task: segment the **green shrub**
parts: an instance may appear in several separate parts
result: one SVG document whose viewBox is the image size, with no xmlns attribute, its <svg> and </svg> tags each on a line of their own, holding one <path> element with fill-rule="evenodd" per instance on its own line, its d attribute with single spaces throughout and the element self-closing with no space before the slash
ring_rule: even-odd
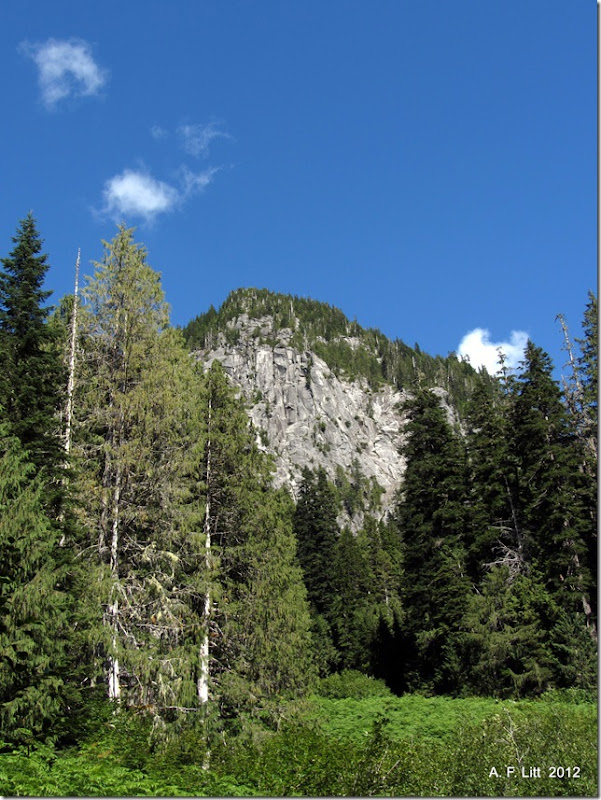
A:
<svg viewBox="0 0 601 800">
<path fill-rule="evenodd" d="M 361 699 L 369 697 L 392 697 L 392 692 L 383 680 L 373 678 L 355 670 L 344 670 L 340 673 L 336 673 L 321 679 L 317 691 L 319 696 L 331 699 L 341 699 L 346 698 Z"/>
</svg>

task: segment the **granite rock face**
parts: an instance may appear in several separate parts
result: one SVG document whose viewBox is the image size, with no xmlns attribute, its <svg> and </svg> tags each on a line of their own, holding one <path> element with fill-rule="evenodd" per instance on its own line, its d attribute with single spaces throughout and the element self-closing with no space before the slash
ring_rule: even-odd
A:
<svg viewBox="0 0 601 800">
<path fill-rule="evenodd" d="M 379 485 L 382 491 L 379 507 L 371 512 L 384 517 L 391 508 L 394 497 L 402 482 L 406 464 L 402 452 L 406 437 L 406 416 L 401 408 L 408 394 L 386 383 L 373 391 L 364 379 L 350 381 L 334 374 L 326 362 L 310 349 L 300 350 L 292 346 L 293 332 L 290 328 L 277 329 L 271 316 L 253 317 L 243 312 L 227 323 L 227 331 L 216 334 L 210 348 L 196 353 L 207 370 L 216 359 L 221 363 L 230 380 L 244 398 L 250 418 L 255 428 L 259 447 L 275 456 L 276 470 L 273 480 L 276 486 L 287 486 L 296 500 L 304 466 L 313 469 L 322 466 L 332 481 L 341 467 L 347 475 L 358 468 L 364 478 Z M 458 419 L 443 388 L 433 388 L 451 424 L 458 425 Z M 362 512 L 351 518 L 342 514 L 338 521 L 356 531 L 362 526 Z M 352 348 L 360 347 L 360 341 L 351 337 L 340 337 Z"/>
<path fill-rule="evenodd" d="M 271 317 L 251 319 L 244 313 L 228 324 L 232 335 L 219 334 L 212 350 L 199 353 L 207 370 L 214 360 L 220 361 L 231 382 L 244 396 L 260 447 L 276 455 L 275 485 L 288 485 L 296 498 L 303 467 L 315 468 L 322 465 L 332 480 L 339 465 L 347 473 L 357 461 L 365 478 L 374 478 L 383 489 L 382 508 L 387 508 L 402 480 L 405 466 L 400 450 L 404 440 L 404 418 L 399 408 L 406 395 L 388 384 L 373 392 L 363 380 L 350 382 L 336 376 L 319 356 L 309 350 L 302 352 L 290 346 L 291 329 L 275 331 Z M 355 347 L 353 339 L 346 342 Z"/>
</svg>

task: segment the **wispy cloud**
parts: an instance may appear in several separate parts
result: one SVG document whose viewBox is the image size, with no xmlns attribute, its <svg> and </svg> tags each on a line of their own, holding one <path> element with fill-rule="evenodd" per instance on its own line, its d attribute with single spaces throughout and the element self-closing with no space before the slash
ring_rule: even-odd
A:
<svg viewBox="0 0 601 800">
<path fill-rule="evenodd" d="M 212 140 L 216 138 L 232 138 L 225 131 L 221 130 L 216 122 L 212 122 L 205 124 L 184 124 L 179 126 L 177 131 L 185 151 L 189 154 L 195 157 L 207 157 L 209 152 L 209 147 Z"/>
<path fill-rule="evenodd" d="M 24 42 L 20 44 L 20 50 L 34 61 L 38 68 L 38 78 L 44 106 L 50 110 L 55 109 L 59 102 L 69 97 L 91 96 L 97 94 L 107 80 L 107 71 L 101 68 L 93 59 L 90 46 L 87 42 L 79 39 L 61 40 L 49 38 L 46 42 L 39 44 Z"/>
<path fill-rule="evenodd" d="M 528 333 L 521 331 L 512 331 L 509 342 L 491 342 L 489 329 L 477 328 L 465 334 L 458 348 L 459 356 L 468 358 L 471 364 L 476 368 L 485 367 L 489 374 L 495 374 L 500 370 L 499 357 L 499 349 L 505 355 L 507 367 L 515 369 L 522 358 L 528 339 Z"/>
<path fill-rule="evenodd" d="M 217 168 L 213 168 L 200 173 L 193 173 L 186 169 L 182 170 L 178 187 L 156 179 L 145 170 L 135 170 L 127 169 L 106 181 L 103 192 L 104 206 L 102 210 L 104 214 L 119 220 L 125 217 L 139 217 L 150 223 L 159 215 L 171 211 L 194 194 L 203 190 L 212 180 Z"/>
<path fill-rule="evenodd" d="M 197 173 L 190 171 L 187 167 L 183 167 L 181 171 L 182 191 L 183 196 L 187 198 L 191 195 L 204 190 L 212 181 L 215 174 L 220 171 L 221 167 L 213 167 Z"/>
<path fill-rule="evenodd" d="M 151 136 L 156 140 L 161 140 L 165 139 L 169 136 L 169 132 L 166 129 L 159 125 L 153 125 L 150 130 Z"/>
</svg>

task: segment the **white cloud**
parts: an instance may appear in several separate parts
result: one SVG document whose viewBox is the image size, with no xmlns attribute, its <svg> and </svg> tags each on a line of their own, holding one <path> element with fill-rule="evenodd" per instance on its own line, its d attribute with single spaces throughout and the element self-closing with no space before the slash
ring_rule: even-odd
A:
<svg viewBox="0 0 601 800">
<path fill-rule="evenodd" d="M 103 193 L 106 213 L 112 216 L 128 215 L 142 217 L 150 220 L 158 214 L 170 211 L 180 198 L 180 194 L 176 188 L 154 178 L 145 172 L 126 169 L 106 182 Z"/>
<path fill-rule="evenodd" d="M 518 366 L 519 361 L 523 359 L 524 352 L 528 339 L 528 333 L 521 331 L 511 331 L 510 342 L 491 342 L 489 329 L 477 328 L 465 334 L 458 348 L 458 356 L 467 357 L 474 368 L 485 367 L 489 374 L 496 374 L 499 370 L 499 349 L 503 352 L 506 358 L 506 366 L 513 369 Z"/>
<path fill-rule="evenodd" d="M 184 167 L 180 174 L 180 186 L 177 187 L 156 179 L 144 170 L 134 170 L 128 169 L 106 181 L 103 192 L 104 205 L 103 213 L 120 220 L 126 216 L 143 218 L 150 223 L 157 215 L 171 211 L 194 194 L 202 191 L 212 180 L 219 168 L 212 168 L 200 173 L 193 173 Z"/>
<path fill-rule="evenodd" d="M 35 61 L 39 71 L 38 77 L 44 105 L 49 109 L 54 109 L 58 102 L 70 96 L 88 96 L 97 94 L 105 82 L 107 73 L 97 65 L 92 56 L 89 44 L 81 39 L 64 40 L 50 39 L 41 44 L 22 43 L 21 50 Z"/>
<path fill-rule="evenodd" d="M 181 139 L 184 150 L 189 154 L 195 157 L 203 156 L 204 157 L 208 156 L 210 142 L 217 137 L 230 138 L 228 134 L 218 128 L 216 122 L 211 122 L 205 125 L 197 124 L 192 125 L 186 124 L 179 126 L 178 133 Z"/>
</svg>

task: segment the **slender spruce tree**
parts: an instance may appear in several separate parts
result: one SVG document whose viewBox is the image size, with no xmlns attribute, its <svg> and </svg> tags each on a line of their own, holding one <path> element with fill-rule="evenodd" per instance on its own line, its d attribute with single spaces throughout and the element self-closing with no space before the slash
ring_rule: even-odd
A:
<svg viewBox="0 0 601 800">
<path fill-rule="evenodd" d="M 559 605 L 567 610 L 583 609 L 590 625 L 594 624 L 591 618 L 591 577 L 587 567 L 587 544 L 591 541 L 594 524 L 590 516 L 590 483 L 584 472 L 582 447 L 570 423 L 561 395 L 561 390 L 553 378 L 551 359 L 542 349 L 528 341 L 521 372 L 518 377 L 511 417 L 514 451 L 518 467 L 518 481 L 523 523 L 531 556 L 543 575 L 547 589 L 554 595 Z"/>
<path fill-rule="evenodd" d="M 485 576 L 477 592 L 470 593 L 463 625 L 466 633 L 463 640 L 466 678 L 464 687 L 479 694 L 503 697 L 511 696 L 516 697 L 538 694 L 553 685 L 556 672 L 552 653 L 549 645 L 550 637 L 549 632 L 558 617 L 558 610 L 550 594 L 544 589 L 542 580 L 534 570 L 513 572 L 508 564 L 502 563 L 493 567 Z"/>
<path fill-rule="evenodd" d="M 335 646 L 335 601 L 337 590 L 337 580 L 335 566 L 337 544 L 340 534 L 337 519 L 338 504 L 336 492 L 322 467 L 312 471 L 305 467 L 294 517 L 294 531 L 298 544 L 298 559 L 303 572 L 303 578 L 311 608 L 318 666 L 321 674 L 325 674 L 339 663 L 340 655 Z"/>
<path fill-rule="evenodd" d="M 588 529 L 589 534 L 586 538 L 587 552 L 587 565 L 592 579 L 591 602 L 593 614 L 597 615 L 598 557 L 597 512 L 598 456 L 598 394 L 599 390 L 598 373 L 598 306 L 597 297 L 593 292 L 589 292 L 589 300 L 585 309 L 583 323 L 583 337 L 577 339 L 581 352 L 578 361 L 581 379 L 584 423 L 582 431 L 585 443 L 585 471 L 589 477 L 587 497 L 587 503 L 591 524 Z"/>
<path fill-rule="evenodd" d="M 42 254 L 42 241 L 31 211 L 21 223 L 13 240 L 15 246 L 9 256 L 1 260 L 0 283 L 0 398 L 11 432 L 19 438 L 36 470 L 44 469 L 48 483 L 47 496 L 51 494 L 49 488 L 51 483 L 59 485 L 64 459 L 58 413 L 62 406 L 65 380 L 61 354 L 52 328 L 47 321 L 50 310 L 45 304 L 51 293 L 42 287 L 49 267 L 46 254 Z M 58 503 L 56 495 L 52 493 L 52 500 Z"/>
<path fill-rule="evenodd" d="M 404 663 L 399 663 L 399 671 L 403 674 L 406 688 L 450 692 L 458 690 L 460 679 L 460 629 L 469 587 L 466 571 L 464 535 L 469 523 L 467 508 L 466 464 L 463 446 L 451 427 L 436 395 L 428 390 L 420 390 L 406 403 L 408 441 L 404 450 L 407 466 L 396 514 L 396 520 L 403 545 L 404 567 L 402 598 L 404 616 L 403 623 Z"/>
<path fill-rule="evenodd" d="M 292 529 L 292 502 L 288 495 L 271 487 L 272 462 L 258 448 L 244 408 L 217 361 L 207 371 L 199 399 L 206 412 L 206 428 L 195 464 L 197 482 L 195 491 L 204 509 L 203 518 L 207 564 L 199 686 L 203 697 L 225 717 L 243 714 L 277 720 L 281 701 L 286 697 L 304 695 L 314 676 L 309 613 L 301 571 L 296 560 L 296 542 Z"/>
<path fill-rule="evenodd" d="M 481 381 L 476 386 L 467 408 L 467 421 L 466 441 L 468 458 L 469 494 L 471 513 L 471 527 L 466 537 L 468 573 L 477 585 L 491 567 L 505 565 L 511 577 L 526 570 L 526 560 L 515 476 L 515 461 L 510 450 L 509 422 L 507 414 L 508 402 L 498 387 Z"/>
<path fill-rule="evenodd" d="M 73 640 L 72 631 L 77 622 L 73 597 L 69 593 L 70 551 L 59 547 L 60 529 L 48 515 L 44 502 L 45 484 L 16 437 L 7 435 L 4 424 L 0 436 L 0 562 L 2 566 L 0 585 L 0 729 L 4 740 L 29 744 L 53 732 L 55 736 L 62 731 L 60 721 L 77 702 L 78 669 L 70 655 Z"/>
<path fill-rule="evenodd" d="M 333 567 L 337 543 L 340 533 L 337 522 L 337 501 L 335 491 L 322 467 L 313 472 L 305 468 L 295 513 L 295 532 L 298 542 L 298 556 L 303 572 L 309 600 L 317 612 L 328 618 L 336 589 Z"/>
<path fill-rule="evenodd" d="M 344 527 L 336 544 L 333 566 L 335 593 L 332 599 L 332 620 L 336 645 L 341 657 L 339 667 L 343 669 L 369 669 L 371 636 L 368 597 L 370 582 L 368 563 L 360 545 L 349 529 Z"/>
<path fill-rule="evenodd" d="M 598 453 L 597 441 L 598 433 L 598 304 L 596 295 L 589 291 L 589 299 L 584 313 L 583 326 L 583 337 L 577 339 L 581 349 L 581 354 L 578 360 L 579 367 L 581 372 L 583 389 L 583 404 L 586 411 L 586 431 L 593 440 L 591 449 L 594 456 Z"/>
</svg>

